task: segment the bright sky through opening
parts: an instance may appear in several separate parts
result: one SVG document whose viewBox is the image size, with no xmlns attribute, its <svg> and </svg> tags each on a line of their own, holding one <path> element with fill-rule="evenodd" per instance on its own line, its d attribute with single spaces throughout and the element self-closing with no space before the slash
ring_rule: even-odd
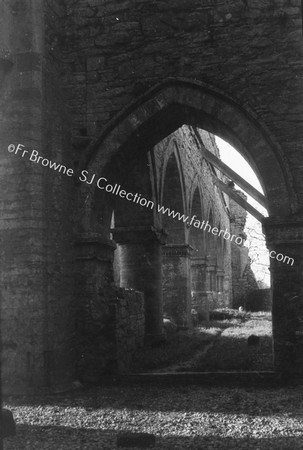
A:
<svg viewBox="0 0 303 450">
<path fill-rule="evenodd" d="M 229 144 L 220 138 L 216 136 L 216 142 L 219 148 L 220 152 L 220 156 L 222 161 L 236 172 L 249 183 L 262 193 L 264 193 L 257 177 L 254 172 L 250 166 L 238 151 L 237 151 Z"/>
<path fill-rule="evenodd" d="M 255 274 L 257 280 L 260 280 L 269 286 L 270 284 L 270 277 L 268 268 L 269 264 L 269 258 L 268 251 L 265 244 L 265 239 L 262 235 L 262 228 L 260 222 L 248 213 L 245 230 L 247 234 L 248 238 L 245 245 L 249 247 L 249 254 L 252 260 L 252 269 Z M 221 160 L 244 179 L 262 193 L 264 193 L 257 177 L 250 166 L 238 151 L 237 151 L 229 144 L 220 138 L 216 136 L 216 142 L 220 152 Z M 267 210 L 248 195 L 247 201 L 265 216 L 268 216 Z"/>
</svg>

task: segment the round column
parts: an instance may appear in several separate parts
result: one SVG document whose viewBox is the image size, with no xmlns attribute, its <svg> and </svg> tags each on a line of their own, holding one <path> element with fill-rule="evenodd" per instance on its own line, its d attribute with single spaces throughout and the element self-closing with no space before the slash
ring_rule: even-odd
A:
<svg viewBox="0 0 303 450">
<path fill-rule="evenodd" d="M 120 283 L 121 287 L 130 288 L 135 289 L 144 293 L 145 303 L 145 312 L 146 336 L 154 340 L 162 337 L 162 322 L 163 310 L 162 303 L 161 244 L 162 234 L 151 227 L 124 227 L 113 229 L 113 236 L 115 241 L 119 246 Z"/>
</svg>

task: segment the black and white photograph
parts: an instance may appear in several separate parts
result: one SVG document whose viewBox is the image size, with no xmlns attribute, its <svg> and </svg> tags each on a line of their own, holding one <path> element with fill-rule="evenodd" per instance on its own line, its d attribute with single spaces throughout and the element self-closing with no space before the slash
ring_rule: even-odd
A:
<svg viewBox="0 0 303 450">
<path fill-rule="evenodd" d="M 0 0 L 0 439 L 0 450 L 303 450 L 303 0 Z"/>
</svg>

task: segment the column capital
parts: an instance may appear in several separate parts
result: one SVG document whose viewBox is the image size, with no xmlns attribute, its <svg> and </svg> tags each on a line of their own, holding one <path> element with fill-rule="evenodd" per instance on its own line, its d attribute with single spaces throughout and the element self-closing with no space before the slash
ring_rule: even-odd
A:
<svg viewBox="0 0 303 450">
<path fill-rule="evenodd" d="M 165 242 L 167 235 L 163 229 L 159 229 L 153 226 L 131 226 L 129 227 L 117 227 L 111 230 L 115 242 L 119 244 L 143 243 L 144 242 L 154 241 L 158 242 L 163 245 Z"/>
<path fill-rule="evenodd" d="M 193 266 L 207 266 L 208 262 L 206 257 L 203 257 L 195 256 L 191 258 L 192 267 Z"/>
<path fill-rule="evenodd" d="M 113 253 L 116 248 L 116 244 L 110 239 L 103 236 L 98 233 L 90 232 L 92 233 L 84 233 L 77 236 L 74 243 L 76 251 L 76 259 L 80 260 L 87 259 L 97 259 L 101 261 L 113 261 Z"/>
<path fill-rule="evenodd" d="M 262 224 L 263 231 L 266 236 L 266 243 L 269 248 L 273 245 L 281 245 L 285 244 L 292 245 L 303 244 L 303 214 L 297 215 L 291 215 L 287 217 L 269 217 L 265 218 Z"/>
<path fill-rule="evenodd" d="M 185 257 L 191 256 L 191 253 L 193 249 L 190 245 L 186 244 L 167 244 L 162 247 L 162 255 L 165 256 Z"/>
</svg>

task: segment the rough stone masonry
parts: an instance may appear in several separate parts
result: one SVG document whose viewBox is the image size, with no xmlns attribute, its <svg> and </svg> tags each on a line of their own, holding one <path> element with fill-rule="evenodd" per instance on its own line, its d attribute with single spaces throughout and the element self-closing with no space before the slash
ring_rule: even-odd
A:
<svg viewBox="0 0 303 450">
<path fill-rule="evenodd" d="M 233 145 L 247 158 L 259 177 L 267 199 L 269 215 L 263 226 L 269 248 L 293 258 L 296 262 L 292 267 L 271 259 L 275 370 L 288 373 L 303 372 L 301 331 L 298 326 L 302 300 L 303 187 L 302 70 L 302 14 L 300 0 L 224 0 L 220 2 L 205 0 L 129 0 L 121 1 L 99 0 L 29 1 L 14 0 L 0 4 L 0 47 L 1 219 L 1 289 L 4 368 L 9 389 L 14 392 L 69 384 L 81 359 L 75 340 L 75 325 L 83 308 L 93 316 L 95 306 L 102 304 L 102 292 L 114 282 L 115 240 L 122 249 L 124 265 L 120 277 L 137 290 L 143 279 L 145 300 L 149 298 L 147 312 L 148 335 L 155 337 L 161 334 L 162 246 L 169 245 L 160 217 L 141 212 L 112 215 L 116 205 L 91 187 L 74 182 L 73 177 L 62 176 L 7 152 L 9 144 L 23 143 L 27 150 L 35 149 L 47 159 L 77 170 L 99 173 L 122 184 L 126 181 L 142 195 L 166 195 L 164 176 L 151 179 L 149 168 L 155 167 L 156 155 L 154 147 L 183 125 L 218 135 Z M 189 233 L 184 241 L 173 244 L 183 263 L 183 274 L 190 272 Z M 190 195 L 177 200 L 184 211 L 196 203 Z M 131 180 L 126 169 L 131 166 L 141 175 Z M 186 173 L 190 165 L 182 162 Z M 185 180 L 179 177 L 184 192 Z"/>
</svg>

